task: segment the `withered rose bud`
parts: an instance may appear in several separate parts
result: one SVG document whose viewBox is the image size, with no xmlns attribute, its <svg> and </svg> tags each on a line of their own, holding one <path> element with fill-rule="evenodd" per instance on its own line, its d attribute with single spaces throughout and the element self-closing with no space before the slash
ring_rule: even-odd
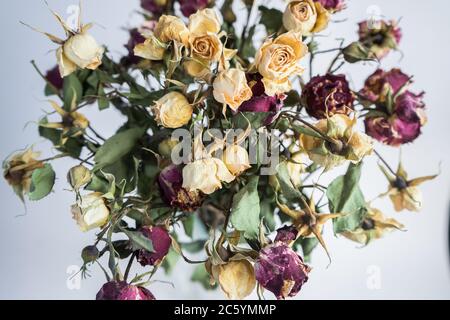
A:
<svg viewBox="0 0 450 320">
<path fill-rule="evenodd" d="M 386 100 L 386 96 L 389 91 L 395 96 L 402 89 L 407 85 L 411 78 L 411 77 L 407 75 L 397 68 L 395 68 L 387 72 L 381 69 L 379 69 L 369 76 L 365 82 L 364 88 L 360 91 L 360 95 L 365 99 L 374 103 L 377 102 L 383 102 Z"/>
<path fill-rule="evenodd" d="M 327 10 L 333 13 L 335 13 L 344 10 L 346 7 L 345 0 L 314 0 L 314 2 L 318 2 Z"/>
<path fill-rule="evenodd" d="M 269 96 L 265 93 L 265 88 L 260 74 L 248 74 L 247 77 L 248 84 L 252 91 L 253 95 L 251 99 L 243 103 L 238 110 L 240 112 L 264 112 L 269 114 L 264 124 L 265 126 L 272 124 L 278 117 L 278 115 L 283 106 L 283 102 L 286 98 L 285 95 L 281 95 Z"/>
<path fill-rule="evenodd" d="M 78 190 L 83 186 L 87 184 L 91 181 L 92 177 L 92 175 L 89 169 L 88 169 L 82 165 L 78 165 L 70 169 L 68 173 L 67 180 L 74 190 Z"/>
<path fill-rule="evenodd" d="M 183 183 L 183 178 L 181 169 L 177 166 L 173 165 L 170 165 L 163 170 L 158 177 L 158 182 L 162 195 L 163 199 L 168 205 L 182 209 L 184 211 L 194 211 L 201 206 L 203 198 L 198 191 L 188 191 L 182 187 Z"/>
<path fill-rule="evenodd" d="M 188 17 L 198 11 L 207 7 L 209 0 L 179 0 L 180 5 L 180 9 L 182 13 L 185 17 Z"/>
<path fill-rule="evenodd" d="M 421 128 L 426 122 L 426 118 L 424 110 L 425 106 L 423 99 L 424 94 L 416 95 L 408 91 L 407 91 L 396 98 L 393 113 L 389 115 L 386 112 L 386 116 L 368 116 L 365 120 L 366 133 L 375 139 L 385 144 L 393 146 L 398 146 L 412 142 L 421 134 Z"/>
<path fill-rule="evenodd" d="M 155 15 L 156 16 L 160 16 L 164 11 L 164 7 L 166 4 L 166 0 L 141 0 L 141 7 L 145 10 Z"/>
<path fill-rule="evenodd" d="M 382 20 L 378 21 L 364 21 L 359 24 L 359 41 L 362 43 L 374 53 L 376 57 L 380 60 L 386 56 L 390 51 L 397 48 L 402 38 L 402 33 L 400 29 L 395 21 L 385 21 Z"/>
<path fill-rule="evenodd" d="M 285 226 L 277 230 L 277 234 L 275 240 L 275 242 L 282 242 L 289 245 L 291 243 L 297 239 L 298 231 L 294 226 Z"/>
<path fill-rule="evenodd" d="M 152 242 L 153 247 L 154 251 L 150 252 L 143 249 L 139 250 L 137 259 L 142 266 L 152 266 L 159 265 L 163 260 L 168 253 L 171 246 L 172 240 L 169 235 L 168 231 L 164 227 L 156 226 L 145 226 L 140 229 L 140 232 Z"/>
<path fill-rule="evenodd" d="M 61 76 L 58 65 L 48 71 L 47 72 L 45 78 L 48 82 L 58 90 L 62 90 L 63 88 L 63 79 Z"/>
<path fill-rule="evenodd" d="M 95 246 L 87 246 L 82 250 L 82 254 L 81 254 L 83 261 L 85 264 L 90 263 L 96 261 L 99 257 L 100 253 L 97 247 Z"/>
<path fill-rule="evenodd" d="M 99 292 L 98 292 L 96 296 L 96 300 L 157 300 L 147 288 L 127 284 L 126 282 L 122 281 L 118 282 L 112 281 L 103 285 Z"/>
<path fill-rule="evenodd" d="M 326 74 L 328 75 L 315 77 L 306 85 L 301 97 L 305 102 L 306 106 L 306 110 L 310 116 L 321 119 L 338 114 L 350 114 L 353 109 L 353 105 L 355 98 L 355 96 L 349 87 L 349 85 L 344 75 L 338 75 Z"/>
<path fill-rule="evenodd" d="M 302 258 L 287 245 L 281 242 L 278 242 L 261 250 L 259 257 L 255 265 L 255 270 L 256 278 L 260 285 L 274 294 L 278 299 L 283 299 L 295 296 L 301 289 L 303 285 L 308 279 L 308 273 L 310 272 L 310 268 L 305 264 L 303 262 Z"/>
</svg>

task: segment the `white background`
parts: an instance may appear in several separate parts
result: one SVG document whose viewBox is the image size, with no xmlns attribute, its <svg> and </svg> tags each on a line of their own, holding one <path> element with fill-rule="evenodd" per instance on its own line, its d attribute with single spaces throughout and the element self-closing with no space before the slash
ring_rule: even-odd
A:
<svg viewBox="0 0 450 320">
<path fill-rule="evenodd" d="M 447 240 L 450 172 L 448 168 L 450 157 L 448 136 L 450 112 L 449 101 L 450 46 L 448 34 L 450 23 L 448 16 L 450 2 L 443 0 L 423 1 L 349 0 L 347 10 L 335 19 L 349 19 L 344 23 L 332 24 L 326 32 L 331 38 L 324 41 L 322 49 L 333 48 L 333 39 L 344 36 L 350 41 L 356 39 L 356 23 L 368 17 L 367 8 L 372 5 L 378 6 L 387 18 L 400 18 L 404 36 L 401 46 L 404 57 L 397 53 L 382 62 L 385 68 L 400 66 L 406 72 L 415 76 L 414 90 L 425 90 L 429 121 L 422 135 L 414 144 L 403 148 L 403 160 L 411 177 L 436 173 L 441 162 L 442 172 L 439 178 L 422 186 L 424 194 L 424 207 L 421 213 L 394 213 L 388 200 L 379 201 L 375 204 L 388 215 L 392 215 L 407 226 L 408 232 L 397 232 L 362 249 L 353 243 L 333 236 L 330 227 L 326 231 L 326 239 L 333 257 L 333 263 L 327 269 L 327 258 L 320 248 L 313 255 L 311 278 L 297 298 L 305 299 L 450 299 L 450 276 Z M 81 249 L 94 240 L 94 233 L 82 234 L 70 217 L 69 206 L 74 200 L 74 195 L 66 190 L 65 173 L 74 163 L 61 159 L 54 164 L 59 176 L 53 195 L 38 203 L 27 203 L 26 210 L 4 181 L 0 182 L 1 211 L 0 218 L 0 298 L 39 299 L 92 299 L 104 280 L 99 270 L 93 268 L 93 277 L 82 282 L 80 290 L 69 290 L 67 284 L 67 267 L 81 264 L 79 256 Z M 35 122 L 49 107 L 43 96 L 43 83 L 28 62 L 34 58 L 43 71 L 55 64 L 54 47 L 46 38 L 20 25 L 21 20 L 47 31 L 61 35 L 61 30 L 41 0 L 18 0 L 4 2 L 0 15 L 1 49 L 0 53 L 1 137 L 0 158 L 4 159 L 13 151 L 36 142 L 36 149 L 46 150 L 49 156 L 50 145 L 38 137 Z M 129 38 L 122 27 L 135 25 L 140 18 L 132 12 L 138 8 L 138 0 L 85 0 L 84 20 L 98 23 L 92 32 L 100 42 L 106 44 L 115 56 L 125 52 L 122 46 Z M 155 283 L 150 288 L 159 299 L 190 299 L 223 298 L 220 292 L 206 292 L 200 286 L 189 282 L 191 266 L 180 262 L 170 279 L 159 273 L 155 279 L 172 281 L 175 287 L 162 283 Z M 367 162 L 363 178 L 363 188 L 368 200 L 386 190 L 387 184 L 377 168 L 376 159 Z M 113 134 L 123 119 L 113 109 L 100 113 L 93 107 L 85 113 L 106 137 Z M 355 89 L 360 88 L 362 81 L 375 69 L 373 65 L 358 65 L 344 70 Z M 68 6 L 78 1 L 72 0 L 54 0 L 49 3 L 55 10 L 64 14 Z M 379 146 L 379 149 L 394 166 L 398 158 L 398 150 Z M 317 63 L 317 73 L 325 71 L 330 57 L 325 57 Z M 270 6 L 283 7 L 282 1 L 270 1 Z M 379 286 L 370 286 L 373 276 L 380 280 Z M 235 8 L 242 10 L 242 5 L 236 0 Z"/>
</svg>

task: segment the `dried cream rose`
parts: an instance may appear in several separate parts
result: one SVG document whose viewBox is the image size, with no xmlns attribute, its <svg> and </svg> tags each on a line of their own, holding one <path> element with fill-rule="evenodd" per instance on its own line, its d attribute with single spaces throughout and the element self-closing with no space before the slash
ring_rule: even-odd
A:
<svg viewBox="0 0 450 320">
<path fill-rule="evenodd" d="M 81 69 L 88 69 L 95 70 L 101 65 L 104 52 L 104 48 L 98 45 L 95 39 L 90 35 L 84 32 L 71 36 L 57 51 L 57 59 L 60 70 L 60 74 L 64 77 L 69 75 L 76 70 L 77 67 Z"/>
<path fill-rule="evenodd" d="M 184 64 L 186 72 L 193 77 L 200 78 L 206 78 L 210 73 L 210 67 L 211 63 L 218 62 L 222 57 L 224 49 L 223 45 L 218 35 L 221 28 L 221 23 L 214 9 L 207 9 L 199 10 L 198 12 L 190 16 L 188 28 L 190 33 L 189 38 L 189 44 L 191 52 L 189 59 Z"/>
<path fill-rule="evenodd" d="M 81 197 L 77 204 L 72 206 L 72 211 L 73 217 L 76 221 L 82 231 L 85 232 L 96 228 L 101 227 L 107 223 L 110 213 L 109 209 L 106 205 L 102 194 L 98 192 L 95 192 Z"/>
<path fill-rule="evenodd" d="M 253 266 L 248 260 L 239 260 L 237 261 L 232 261 L 222 265 L 217 266 L 218 281 L 222 290 L 228 299 L 233 300 L 242 300 L 252 293 L 256 286 L 256 280 Z"/>
<path fill-rule="evenodd" d="M 335 142 L 333 143 L 324 139 L 307 135 L 300 136 L 301 145 L 312 161 L 328 170 L 340 165 L 347 161 L 357 164 L 366 156 L 371 154 L 373 150 L 373 140 L 365 134 L 357 131 L 355 128 L 356 123 L 355 119 L 351 119 L 347 116 L 338 114 L 333 116 L 328 119 L 323 119 L 313 125 L 322 133 Z"/>
<path fill-rule="evenodd" d="M 420 211 L 422 207 L 423 196 L 421 191 L 418 187 L 414 186 L 410 186 L 403 189 L 399 189 L 393 188 L 389 193 L 390 198 L 394 206 L 394 209 L 398 212 L 405 210 L 416 212 Z"/>
<path fill-rule="evenodd" d="M 252 95 L 252 91 L 248 85 L 247 82 L 246 76 L 244 71 L 237 69 L 231 68 L 220 73 L 216 78 L 213 84 L 213 93 L 215 100 L 221 103 L 226 104 L 234 111 L 235 111 L 240 107 L 242 103 L 251 99 Z"/>
<path fill-rule="evenodd" d="M 312 0 L 302 0 L 298 1 L 291 1 L 288 5 L 283 15 L 283 24 L 286 29 L 300 32 L 306 36 L 322 31 L 327 27 L 330 17 L 330 13 L 322 6 L 320 2 L 315 2 Z"/>
<path fill-rule="evenodd" d="M 259 72 L 263 77 L 263 81 L 265 88 L 266 94 L 270 96 L 288 91 L 292 88 L 289 77 L 295 74 L 300 74 L 304 71 L 299 65 L 300 60 L 307 54 L 308 50 L 307 46 L 301 41 L 301 35 L 292 31 L 281 35 L 274 40 L 268 39 L 262 46 L 257 53 L 255 60 L 255 64 Z"/>
<path fill-rule="evenodd" d="M 220 31 L 221 27 L 221 22 L 215 10 L 213 9 L 208 8 L 198 11 L 189 17 L 189 22 L 188 26 L 190 34 L 199 34 L 216 33 L 216 34 Z"/>
<path fill-rule="evenodd" d="M 158 124 L 163 126 L 167 128 L 173 128 L 171 129 L 179 128 L 189 123 L 192 117 L 193 111 L 193 107 L 188 101 L 184 95 L 178 92 L 172 92 L 167 94 L 157 101 L 156 102 L 152 109 L 155 114 L 155 117 Z"/>
<path fill-rule="evenodd" d="M 224 163 L 219 159 L 211 157 L 209 158 L 198 160 L 188 164 L 183 169 L 183 188 L 189 191 L 194 191 L 199 190 L 205 194 L 211 194 L 222 187 L 222 182 L 231 183 L 235 178 L 235 176 L 231 174 Z"/>
<path fill-rule="evenodd" d="M 234 145 L 229 146 L 224 150 L 223 157 L 223 161 L 228 169 L 234 176 L 238 176 L 251 167 L 249 161 L 249 157 L 248 153 L 246 149 L 238 145 L 234 144 Z"/>
<path fill-rule="evenodd" d="M 154 35 L 160 40 L 164 42 L 176 41 L 185 45 L 188 45 L 189 31 L 183 21 L 179 18 L 174 16 L 166 15 L 162 15 L 159 19 L 154 31 Z"/>
<path fill-rule="evenodd" d="M 158 61 L 163 59 L 165 51 L 167 46 L 154 36 L 154 35 L 150 35 L 145 41 L 144 43 L 139 44 L 138 43 L 134 49 L 134 54 L 139 57 L 150 60 Z"/>
<path fill-rule="evenodd" d="M 44 163 L 36 159 L 40 156 L 40 152 L 34 152 L 32 148 L 29 148 L 24 151 L 20 152 L 14 154 L 3 163 L 3 176 L 12 187 L 15 193 L 23 200 L 23 195 L 29 193 L 31 185 L 31 178 L 34 171 L 36 169 L 44 167 Z"/>
<path fill-rule="evenodd" d="M 286 167 L 291 181 L 295 187 L 299 187 L 300 186 L 302 182 L 301 178 L 301 174 L 305 172 L 305 167 L 303 163 L 303 153 L 300 152 L 293 154 L 290 160 L 291 161 L 287 161 Z"/>
</svg>

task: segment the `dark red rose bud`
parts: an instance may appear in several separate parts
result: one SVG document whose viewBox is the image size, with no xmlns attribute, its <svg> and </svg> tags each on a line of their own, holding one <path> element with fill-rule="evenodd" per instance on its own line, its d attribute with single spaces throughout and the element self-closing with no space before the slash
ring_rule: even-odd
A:
<svg viewBox="0 0 450 320">
<path fill-rule="evenodd" d="M 308 279 L 308 273 L 310 272 L 310 268 L 305 264 L 303 262 L 302 258 L 287 245 L 281 242 L 278 242 L 261 250 L 259 257 L 255 265 L 255 271 L 256 279 L 262 287 L 272 292 L 279 299 L 283 299 L 295 296 L 301 289 L 303 285 Z"/>
<path fill-rule="evenodd" d="M 141 7 L 145 10 L 149 12 L 154 14 L 155 16 L 159 16 L 163 13 L 164 9 L 164 6 L 157 2 L 159 1 L 156 0 L 141 0 Z"/>
<path fill-rule="evenodd" d="M 99 292 L 98 292 L 96 296 L 96 300 L 156 300 L 152 293 L 148 289 L 141 287 L 130 285 L 123 281 L 118 282 L 112 281 L 103 285 Z"/>
<path fill-rule="evenodd" d="M 294 226 L 285 226 L 277 230 L 277 236 L 276 234 L 275 242 L 282 242 L 286 244 L 289 244 L 297 239 L 298 231 Z"/>
<path fill-rule="evenodd" d="M 203 199 L 199 192 L 194 191 L 190 192 L 182 188 L 183 182 L 182 172 L 178 166 L 170 165 L 163 170 L 158 177 L 158 182 L 162 195 L 163 199 L 168 205 L 179 208 L 185 211 L 191 212 L 194 211 L 201 206 Z"/>
<path fill-rule="evenodd" d="M 344 75 L 336 75 L 328 74 L 324 76 L 316 76 L 306 85 L 304 90 L 302 93 L 302 98 L 306 105 L 306 110 L 310 116 L 320 119 L 337 114 L 350 114 L 353 109 L 353 105 L 355 98 Z"/>
<path fill-rule="evenodd" d="M 128 42 L 125 46 L 128 51 L 128 58 L 131 64 L 135 64 L 139 62 L 140 58 L 135 56 L 134 51 L 134 49 L 137 45 L 145 42 L 145 39 L 137 28 L 135 28 L 130 30 L 130 38 Z"/>
<path fill-rule="evenodd" d="M 118 300 L 156 300 L 156 299 L 152 293 L 147 289 L 143 287 L 135 286 L 131 285 L 127 285 L 126 287 L 122 289 L 118 297 Z"/>
<path fill-rule="evenodd" d="M 359 24 L 359 41 L 372 51 L 376 56 L 380 60 L 386 56 L 390 51 L 397 48 L 402 38 L 402 33 L 400 29 L 395 21 L 385 21 L 382 20 L 378 21 L 364 21 Z"/>
<path fill-rule="evenodd" d="M 337 12 L 341 11 L 346 8 L 345 0 L 314 0 L 314 2 L 319 2 L 325 9 L 334 13 L 335 12 Z"/>
<path fill-rule="evenodd" d="M 407 85 L 411 78 L 411 77 L 405 74 L 399 69 L 396 68 L 386 72 L 380 69 L 379 69 L 366 79 L 364 87 L 360 92 L 360 95 L 365 99 L 370 101 L 374 103 L 378 101 L 385 101 L 387 92 L 391 90 L 393 97 L 403 88 Z"/>
<path fill-rule="evenodd" d="M 185 17 L 188 17 L 198 11 L 207 7 L 209 0 L 179 0 L 180 5 L 180 9 L 182 13 Z"/>
<path fill-rule="evenodd" d="M 421 128 L 426 122 L 426 118 L 424 110 L 425 106 L 423 102 L 423 93 L 419 95 L 416 95 L 408 91 L 398 96 L 395 101 L 393 112 L 391 115 L 381 116 L 368 116 L 365 120 L 366 133 L 375 139 L 387 145 L 396 146 L 412 142 L 421 134 Z"/>
<path fill-rule="evenodd" d="M 262 76 L 258 74 L 248 74 L 247 77 L 248 82 L 253 94 L 252 98 L 241 105 L 238 110 L 240 112 L 264 112 L 269 114 L 264 123 L 267 126 L 273 123 L 278 117 L 278 115 L 284 104 L 283 103 L 286 97 L 284 95 L 270 96 L 266 95 L 264 85 L 262 81 Z"/>
<path fill-rule="evenodd" d="M 48 82 L 56 88 L 56 89 L 61 90 L 63 89 L 63 83 L 64 81 L 60 74 L 59 67 L 57 66 L 56 66 L 48 71 L 47 72 L 45 77 Z"/>
<path fill-rule="evenodd" d="M 152 242 L 153 247 L 154 251 L 150 252 L 143 249 L 139 250 L 137 259 L 142 266 L 152 266 L 160 264 L 168 253 L 171 246 L 172 241 L 167 230 L 163 227 L 155 226 L 145 226 L 140 229 L 140 232 Z"/>
</svg>

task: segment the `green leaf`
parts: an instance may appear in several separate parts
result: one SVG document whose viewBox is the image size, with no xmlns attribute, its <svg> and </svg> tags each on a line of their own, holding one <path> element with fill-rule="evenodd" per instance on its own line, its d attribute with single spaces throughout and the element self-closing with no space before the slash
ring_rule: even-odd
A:
<svg viewBox="0 0 450 320">
<path fill-rule="evenodd" d="M 297 133 L 302 134 L 313 137 L 321 139 L 323 139 L 323 138 L 319 133 L 308 127 L 301 125 L 299 125 L 293 124 L 291 129 Z"/>
<path fill-rule="evenodd" d="M 130 241 L 126 240 L 116 240 L 118 241 L 113 241 L 112 243 L 116 252 L 118 253 L 120 259 L 125 259 L 129 257 L 133 252 L 133 251 L 130 245 Z"/>
<path fill-rule="evenodd" d="M 173 248 L 171 248 L 166 256 L 163 261 L 162 266 L 165 271 L 166 275 L 170 275 L 173 271 L 176 265 L 179 260 L 180 256 Z"/>
<path fill-rule="evenodd" d="M 261 128 L 266 120 L 271 114 L 272 113 L 264 112 L 241 112 L 239 113 L 233 117 L 233 122 L 234 128 L 239 129 L 244 129 L 244 130 L 248 128 L 249 122 L 251 125 L 252 129 L 257 129 Z"/>
<path fill-rule="evenodd" d="M 52 191 L 55 181 L 55 173 L 51 165 L 47 163 L 43 168 L 39 168 L 34 170 L 32 174 L 31 181 L 31 185 L 30 189 L 29 198 L 32 201 L 37 201 L 42 199 L 48 195 Z"/>
<path fill-rule="evenodd" d="M 256 24 L 249 28 L 248 33 L 245 39 L 245 42 L 242 47 L 242 57 L 245 59 L 252 57 L 254 57 L 256 53 L 256 49 L 255 48 L 252 40 L 255 34 L 256 28 Z M 242 39 L 239 40 L 242 41 Z"/>
<path fill-rule="evenodd" d="M 287 167 L 287 163 L 285 162 L 281 162 L 277 167 L 277 178 L 280 185 L 281 190 L 283 194 L 286 198 L 287 200 L 292 201 L 299 200 L 302 196 L 299 190 L 296 189 L 293 184 L 290 178 Z"/>
<path fill-rule="evenodd" d="M 350 45 L 343 49 L 344 58 L 346 62 L 351 63 L 356 63 L 362 61 L 370 61 L 374 60 L 375 57 L 373 53 L 365 45 L 358 41 L 351 43 Z"/>
<path fill-rule="evenodd" d="M 76 104 L 78 105 L 79 102 L 83 96 L 83 88 L 81 83 L 75 74 L 74 73 L 64 78 L 63 90 L 64 104 L 64 108 L 65 110 L 69 110 L 71 109 L 74 97 L 76 97 Z"/>
<path fill-rule="evenodd" d="M 328 187 L 327 194 L 330 210 L 335 213 L 344 213 L 345 216 L 333 220 L 334 230 L 335 233 L 340 233 L 346 231 L 353 231 L 359 227 L 367 211 L 364 196 L 359 186 L 362 165 L 362 161 L 359 165 L 350 164 L 346 174 L 335 179 Z"/>
<path fill-rule="evenodd" d="M 108 98 L 106 98 L 106 94 L 104 90 L 104 88 L 102 84 L 100 84 L 98 88 L 98 97 L 99 95 L 98 102 L 99 110 L 103 110 L 109 108 L 110 103 L 109 102 Z"/>
<path fill-rule="evenodd" d="M 255 176 L 249 179 L 248 184 L 239 191 L 233 198 L 231 222 L 234 227 L 238 230 L 244 232 L 244 236 L 248 239 L 258 239 L 260 220 L 260 201 L 257 188 L 259 180 L 259 176 Z"/>
<path fill-rule="evenodd" d="M 276 227 L 275 214 L 274 216 L 275 209 L 273 203 L 275 202 L 271 199 L 268 201 L 262 201 L 261 204 L 261 215 L 264 219 L 265 224 L 269 230 L 271 232 L 275 231 Z"/>
<path fill-rule="evenodd" d="M 268 34 L 273 34 L 278 32 L 282 27 L 283 13 L 280 11 L 276 9 L 272 8 L 270 9 L 264 6 L 259 6 L 259 9 L 261 13 L 261 18 L 260 22 L 265 26 Z"/>
<path fill-rule="evenodd" d="M 98 150 L 95 157 L 96 166 L 94 168 L 95 171 L 103 168 L 106 166 L 113 164 L 132 151 L 136 144 L 138 140 L 142 137 L 146 130 L 145 128 L 133 128 L 118 133 L 106 141 Z"/>
<path fill-rule="evenodd" d="M 194 214 L 190 214 L 187 218 L 182 221 L 186 235 L 188 235 L 191 239 L 193 238 L 194 226 L 195 220 L 195 216 Z"/>
<path fill-rule="evenodd" d="M 211 286 L 210 280 L 210 276 L 206 270 L 205 265 L 203 264 L 199 264 L 195 269 L 193 274 L 191 278 L 191 281 L 200 283 L 206 290 L 211 290 L 215 289 L 218 285 Z"/>
<path fill-rule="evenodd" d="M 128 230 L 126 229 L 121 229 L 129 238 L 132 243 L 133 249 L 134 250 L 144 249 L 145 250 L 149 252 L 154 252 L 154 248 L 151 240 L 144 236 L 141 232 Z"/>
</svg>

